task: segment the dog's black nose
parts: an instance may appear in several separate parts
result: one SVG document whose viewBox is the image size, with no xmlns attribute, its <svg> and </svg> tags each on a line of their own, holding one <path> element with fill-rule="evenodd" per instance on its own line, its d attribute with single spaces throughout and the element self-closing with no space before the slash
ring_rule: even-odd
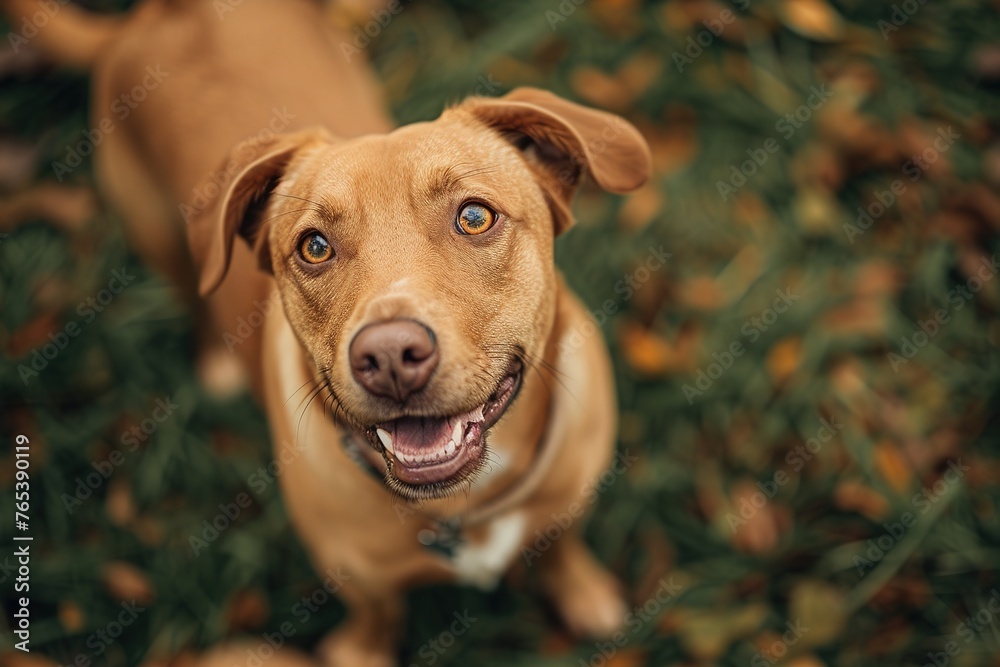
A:
<svg viewBox="0 0 1000 667">
<path fill-rule="evenodd" d="M 426 385 L 438 362 L 437 346 L 433 332 L 422 324 L 412 320 L 398 319 L 367 325 L 356 334 L 349 347 L 349 359 L 354 376 L 361 385 L 374 395 L 393 399 L 402 402 Z"/>
</svg>

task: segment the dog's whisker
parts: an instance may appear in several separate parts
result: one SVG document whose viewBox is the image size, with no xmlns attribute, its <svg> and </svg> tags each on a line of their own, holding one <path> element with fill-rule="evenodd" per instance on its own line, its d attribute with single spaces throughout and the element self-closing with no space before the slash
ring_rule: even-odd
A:
<svg viewBox="0 0 1000 667">
<path fill-rule="evenodd" d="M 315 381 L 311 380 L 306 383 L 311 386 L 309 386 L 309 390 L 303 398 L 299 400 L 299 402 L 296 408 L 296 412 L 301 411 L 303 408 L 304 403 L 308 401 L 312 393 L 316 391 L 316 386 Z M 286 401 L 286 405 L 296 393 L 302 389 L 301 388 L 291 395 Z"/>
<path fill-rule="evenodd" d="M 313 211 L 319 213 L 324 213 L 321 209 L 310 207 L 306 207 L 308 208 L 303 208 L 286 211 L 276 214 L 267 218 L 261 222 L 261 224 L 282 216 L 294 213 L 299 213 L 309 211 Z"/>
<path fill-rule="evenodd" d="M 311 385 L 305 396 L 301 399 L 296 407 L 296 412 L 300 412 L 300 420 L 302 415 L 304 415 L 308 408 L 308 404 L 315 399 L 317 393 L 321 391 L 320 385 L 316 383 L 315 378 L 308 380 L 307 384 Z M 295 393 L 302 390 L 305 387 L 301 387 Z"/>
<path fill-rule="evenodd" d="M 578 398 L 564 380 L 570 380 L 569 376 L 543 357 L 534 357 L 519 349 L 513 349 L 509 353 L 519 359 L 523 365 L 535 373 L 546 388 L 551 390 L 552 386 L 547 380 L 546 374 L 568 393 L 573 399 L 579 402 Z M 499 346 L 492 346 L 491 350 L 495 351 Z M 487 351 L 487 356 L 495 358 L 491 353 Z"/>
<path fill-rule="evenodd" d="M 543 358 L 538 360 L 537 365 L 542 367 L 555 376 L 560 376 L 568 379 L 569 375 L 547 360 Z"/>
<path fill-rule="evenodd" d="M 323 211 L 328 211 L 328 207 L 322 203 L 308 198 L 289 194 L 286 193 L 272 192 L 272 196 L 283 197 L 294 199 L 309 203 L 314 205 Z"/>
<path fill-rule="evenodd" d="M 329 396 L 329 400 L 332 407 L 331 418 L 335 424 L 342 427 L 361 426 L 349 414 L 344 407 L 342 401 L 330 382 L 326 372 L 321 374 L 322 383 Z"/>
<path fill-rule="evenodd" d="M 287 406 L 288 401 L 290 401 L 296 394 L 307 386 L 315 382 L 316 379 L 329 370 L 330 369 L 322 369 L 317 373 L 305 381 L 300 387 L 290 394 L 289 398 L 282 404 Z"/>
<path fill-rule="evenodd" d="M 491 450 L 487 452 L 488 460 L 491 466 L 496 466 L 501 470 L 505 470 L 505 467 L 502 462 L 496 454 Z"/>
<path fill-rule="evenodd" d="M 295 434 L 295 439 L 296 447 L 300 446 L 299 437 L 299 433 L 302 421 L 302 420 L 307 413 L 309 407 L 315 399 L 317 397 L 321 394 L 322 388 L 321 386 L 317 386 L 314 390 L 310 391 L 305 407 L 301 409 L 296 423 Z"/>
</svg>

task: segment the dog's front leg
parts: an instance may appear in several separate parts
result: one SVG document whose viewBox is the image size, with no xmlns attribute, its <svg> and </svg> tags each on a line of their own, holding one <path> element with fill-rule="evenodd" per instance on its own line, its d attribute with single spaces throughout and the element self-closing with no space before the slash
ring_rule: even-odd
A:
<svg viewBox="0 0 1000 667">
<path fill-rule="evenodd" d="M 541 583 L 547 595 L 555 606 L 569 629 L 578 637 L 598 639 L 608 638 L 622 628 L 627 610 L 621 594 L 621 586 L 614 576 L 597 561 L 576 531 L 570 530 L 562 535 L 542 557 L 539 561 Z"/>
<path fill-rule="evenodd" d="M 399 635 L 405 609 L 402 593 L 396 590 L 367 588 L 354 581 L 343 584 L 338 594 L 347 607 L 348 615 L 343 624 L 328 635 L 319 646 L 319 655 L 324 667 L 396 667 Z"/>
</svg>

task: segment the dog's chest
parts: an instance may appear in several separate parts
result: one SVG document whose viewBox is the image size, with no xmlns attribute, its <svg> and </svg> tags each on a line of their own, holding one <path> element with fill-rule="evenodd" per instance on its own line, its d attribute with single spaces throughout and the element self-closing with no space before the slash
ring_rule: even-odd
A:
<svg viewBox="0 0 1000 667">
<path fill-rule="evenodd" d="M 458 579 L 462 583 L 488 589 L 495 587 L 517 552 L 523 541 L 525 529 L 527 523 L 525 513 L 518 511 L 514 511 L 493 519 L 483 527 L 481 538 L 465 540 L 455 548 L 451 561 Z"/>
</svg>

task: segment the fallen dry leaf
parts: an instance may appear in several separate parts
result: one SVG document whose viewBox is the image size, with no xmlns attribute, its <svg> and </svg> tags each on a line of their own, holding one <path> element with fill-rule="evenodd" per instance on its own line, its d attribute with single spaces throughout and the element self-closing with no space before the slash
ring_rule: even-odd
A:
<svg viewBox="0 0 1000 667">
<path fill-rule="evenodd" d="M 140 604 L 145 605 L 151 602 L 155 596 L 153 587 L 147 575 L 137 567 L 124 561 L 111 561 L 102 568 L 101 579 L 109 593 L 115 599 L 122 602 L 130 602 L 134 600 Z"/>
<path fill-rule="evenodd" d="M 913 478 L 913 472 L 909 464 L 902 455 L 898 447 L 892 441 L 884 440 L 875 445 L 874 456 L 875 465 L 880 474 L 894 490 L 901 493 L 910 488 Z"/>
<path fill-rule="evenodd" d="M 137 516 L 129 480 L 116 476 L 109 484 L 107 496 L 105 502 L 105 510 L 112 522 L 119 527 L 127 526 Z"/>
<path fill-rule="evenodd" d="M 650 86 L 661 78 L 664 66 L 664 60 L 656 54 L 648 52 L 641 52 L 628 60 L 618 71 L 618 75 L 622 81 L 628 88 L 633 97 L 638 97 L 646 93 Z"/>
<path fill-rule="evenodd" d="M 611 657 L 606 663 L 607 667 L 643 667 L 648 664 L 647 659 L 647 653 L 641 649 L 633 648 L 623 648 Z"/>
<path fill-rule="evenodd" d="M 756 631 L 764 621 L 769 611 L 768 606 L 761 604 L 751 604 L 741 608 L 720 610 L 712 609 L 683 609 L 678 612 L 678 631 L 681 642 L 687 652 L 697 659 L 704 661 L 714 661 L 723 655 L 731 643 Z"/>
<path fill-rule="evenodd" d="M 252 630 L 261 627 L 270 616 L 270 610 L 267 599 L 260 590 L 241 590 L 233 596 L 226 613 L 226 619 L 230 628 L 234 630 Z"/>
<path fill-rule="evenodd" d="M 618 111 L 623 111 L 629 106 L 633 98 L 633 94 L 626 84 L 617 77 L 590 66 L 577 67 L 571 77 L 571 84 L 574 91 L 583 99 L 602 108 Z"/>
<path fill-rule="evenodd" d="M 821 647 L 839 636 L 843 630 L 847 615 L 844 606 L 844 597 L 839 588 L 820 580 L 807 579 L 796 584 L 790 594 L 788 621 L 793 624 L 800 624 L 809 631 L 804 631 L 800 639 L 800 645 L 804 647 Z"/>
<path fill-rule="evenodd" d="M 651 331 L 635 323 L 627 323 L 619 329 L 619 339 L 623 355 L 631 367 L 640 373 L 647 375 L 660 375 L 672 367 L 674 355 L 672 347 L 665 339 Z"/>
<path fill-rule="evenodd" d="M 54 661 L 44 657 L 28 655 L 16 650 L 11 650 L 0 655 L 0 664 L 4 667 L 58 667 L 58 664 Z"/>
<path fill-rule="evenodd" d="M 769 373 L 774 380 L 779 383 L 788 379 L 798 367 L 802 358 L 802 341 L 800 337 L 794 336 L 780 341 L 771 348 L 767 356 L 766 365 Z"/>
<path fill-rule="evenodd" d="M 781 5 L 780 17 L 785 25 L 802 36 L 818 41 L 835 41 L 843 37 L 845 33 L 845 23 L 839 13 L 824 0 L 785 0 Z"/>
<path fill-rule="evenodd" d="M 844 480 L 837 485 L 834 494 L 834 502 L 836 506 L 843 510 L 859 512 L 874 521 L 878 521 L 884 518 L 888 512 L 889 506 L 885 498 L 874 490 L 859 481 L 853 480 Z"/>
<path fill-rule="evenodd" d="M 677 285 L 678 300 L 685 306 L 699 310 L 710 311 L 720 308 L 725 302 L 725 295 L 723 289 L 713 277 L 701 275 L 689 278 Z"/>
<path fill-rule="evenodd" d="M 823 319 L 829 333 L 837 335 L 862 335 L 882 339 L 886 339 L 889 328 L 889 320 L 885 301 L 880 298 L 858 298 L 847 304 L 830 310 Z"/>
<path fill-rule="evenodd" d="M 634 193 L 623 203 L 618 219 L 622 226 L 631 231 L 637 231 L 652 221 L 660 211 L 663 205 L 663 196 L 659 186 L 651 182 Z"/>
<path fill-rule="evenodd" d="M 766 553 L 772 551 L 777 545 L 780 538 L 780 525 L 775 513 L 776 500 L 768 499 L 754 482 L 747 478 L 734 484 L 730 492 L 730 503 L 728 511 L 733 517 L 727 516 L 727 524 L 731 533 L 734 546 L 741 551 L 749 553 Z M 761 497 L 765 501 L 761 505 Z"/>
<path fill-rule="evenodd" d="M 61 625 L 70 633 L 75 633 L 81 630 L 84 626 L 85 618 L 83 613 L 79 606 L 74 601 L 62 601 L 58 607 L 58 617 Z"/>
</svg>

